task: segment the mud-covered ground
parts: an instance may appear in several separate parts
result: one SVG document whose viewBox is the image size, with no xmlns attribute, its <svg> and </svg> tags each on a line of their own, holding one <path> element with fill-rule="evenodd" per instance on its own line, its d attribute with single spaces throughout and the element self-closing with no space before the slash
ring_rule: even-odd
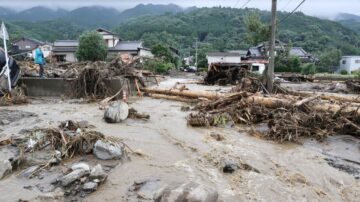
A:
<svg viewBox="0 0 360 202">
<path fill-rule="evenodd" d="M 158 179 L 165 184 L 180 184 L 191 181 L 211 187 L 219 193 L 219 201 L 358 201 L 360 193 L 359 171 L 360 167 L 360 140 L 349 136 L 337 136 L 320 143 L 310 139 L 305 141 L 302 145 L 293 143 L 281 144 L 257 138 L 248 134 L 250 128 L 246 126 L 237 126 L 233 128 L 193 128 L 186 125 L 186 116 L 191 112 L 185 112 L 180 109 L 188 104 L 174 101 L 152 99 L 148 97 L 131 99 L 131 106 L 139 111 L 150 114 L 151 118 L 147 121 L 129 119 L 122 123 L 116 124 L 107 124 L 103 119 L 103 112 L 96 103 L 85 104 L 76 100 L 44 99 L 33 99 L 32 104 L 19 106 L 4 107 L 0 109 L 18 110 L 36 114 L 1 124 L 1 136 L 17 134 L 23 129 L 29 129 L 37 126 L 42 127 L 57 126 L 59 122 L 70 119 L 77 121 L 87 120 L 97 130 L 107 135 L 122 138 L 127 145 L 142 155 L 130 155 L 131 161 L 119 164 L 110 171 L 107 181 L 95 192 L 81 199 L 85 201 L 144 201 L 129 194 L 129 188 L 136 182 L 151 179 Z M 37 186 L 28 189 L 26 185 L 41 183 L 41 179 L 30 180 L 19 177 L 15 173 L 0 181 L 0 201 L 34 200 L 41 192 Z M 201 86 L 194 84 L 186 84 L 191 89 L 217 91 L 227 91 L 231 87 Z M 159 85 L 164 88 L 171 88 L 177 81 L 186 82 L 190 79 L 180 79 L 168 78 Z M 232 173 L 223 173 L 223 167 L 227 164 L 235 164 L 238 168 Z M 63 162 L 62 164 L 70 164 L 73 162 Z"/>
</svg>

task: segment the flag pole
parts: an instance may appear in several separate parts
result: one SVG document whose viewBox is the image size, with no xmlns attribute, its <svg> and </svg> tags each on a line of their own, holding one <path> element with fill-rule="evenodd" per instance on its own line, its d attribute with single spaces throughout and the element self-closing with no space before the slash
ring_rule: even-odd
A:
<svg viewBox="0 0 360 202">
<path fill-rule="evenodd" d="M 7 39 L 5 27 L 4 23 L 2 24 L 3 26 L 2 25 L 3 40 L 4 48 L 6 63 L 5 68 L 6 68 L 5 72 L 7 76 L 8 82 L 8 87 L 10 93 L 12 89 L 11 83 L 10 72 L 9 61 L 7 49 L 6 39 Z"/>
</svg>

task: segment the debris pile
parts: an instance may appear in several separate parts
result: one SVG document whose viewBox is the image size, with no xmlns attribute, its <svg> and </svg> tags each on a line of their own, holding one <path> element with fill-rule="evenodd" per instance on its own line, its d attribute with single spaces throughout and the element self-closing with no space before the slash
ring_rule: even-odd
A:
<svg viewBox="0 0 360 202">
<path fill-rule="evenodd" d="M 347 80 L 346 83 L 347 88 L 351 91 L 356 93 L 360 93 L 360 81 L 358 80 Z"/>
<path fill-rule="evenodd" d="M 29 102 L 29 101 L 25 95 L 24 90 L 22 87 L 17 87 L 13 89 L 11 93 L 6 93 L 2 94 L 0 90 L 0 106 L 6 106 L 15 105 L 28 104 Z"/>
<path fill-rule="evenodd" d="M 62 63 L 51 63 L 46 65 L 45 72 L 45 76 L 48 78 L 68 78 L 75 79 L 74 87 L 76 96 L 79 97 L 91 97 L 97 99 L 104 98 L 111 95 L 109 88 L 106 84 L 106 80 L 117 77 L 121 77 L 130 79 L 136 82 L 137 88 L 139 88 L 138 83 L 143 87 L 146 87 L 144 77 L 155 77 L 152 73 L 141 69 L 143 69 L 142 63 L 140 62 L 140 58 L 134 57 L 128 54 L 119 54 L 116 58 L 109 62 L 99 62 L 101 61 L 93 62 L 88 61 L 86 62 Z M 23 76 L 28 77 L 37 77 L 39 67 L 32 62 L 28 61 L 18 63 L 21 67 Z"/>
<path fill-rule="evenodd" d="M 254 131 L 255 134 L 265 138 L 281 142 L 288 141 L 298 141 L 303 137 L 312 137 L 321 140 L 330 135 L 347 134 L 356 136 L 360 135 L 360 107 L 359 103 L 347 103 L 331 102 L 321 99 L 317 96 L 303 99 L 301 97 L 279 94 L 272 97 L 266 97 L 261 95 L 242 92 L 220 98 L 216 100 L 199 103 L 196 108 L 199 112 L 188 116 L 188 124 L 195 127 L 222 126 L 229 124 L 256 124 L 266 122 L 269 128 L 268 132 L 264 134 Z"/>
<path fill-rule="evenodd" d="M 127 149 L 132 150 L 119 139 L 115 137 L 105 137 L 102 133 L 92 130 L 93 126 L 89 125 L 86 121 L 77 122 L 69 120 L 61 123 L 58 127 L 48 128 L 36 128 L 29 130 L 23 130 L 21 135 L 15 135 L 0 139 L 0 151 L 5 150 L 5 154 L 9 153 L 13 154 L 0 161 L 0 179 L 10 174 L 15 170 L 24 169 L 19 173 L 19 177 L 40 179 L 47 178 L 39 184 L 28 185 L 29 190 L 35 185 L 44 195 L 50 195 L 55 194 L 61 198 L 69 200 L 77 200 L 81 197 L 96 190 L 107 178 L 108 172 L 117 165 L 119 161 L 128 160 Z M 81 162 L 73 163 L 81 156 Z M 70 161 L 71 167 L 66 166 Z M 87 158 L 92 160 L 87 162 Z M 15 152 L 8 152 L 13 150 Z"/>
<path fill-rule="evenodd" d="M 218 85 L 225 85 L 230 84 L 234 85 L 238 83 L 247 73 L 247 66 L 243 67 L 235 66 L 231 66 L 220 63 L 213 63 L 208 71 L 206 76 L 204 78 L 205 84 L 213 85 L 217 84 Z"/>
</svg>

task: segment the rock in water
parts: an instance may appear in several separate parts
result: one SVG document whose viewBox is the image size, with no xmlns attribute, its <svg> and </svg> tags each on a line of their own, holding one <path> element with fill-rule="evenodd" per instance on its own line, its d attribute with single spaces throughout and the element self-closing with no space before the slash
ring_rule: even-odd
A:
<svg viewBox="0 0 360 202">
<path fill-rule="evenodd" d="M 182 185 L 173 189 L 169 188 L 165 188 L 163 192 L 155 194 L 155 201 L 164 202 L 177 201 L 198 202 L 217 202 L 218 200 L 218 195 L 217 191 L 216 191 L 211 188 L 193 182 L 189 182 L 189 183 L 182 184 Z"/>
<path fill-rule="evenodd" d="M 93 192 L 91 191 L 96 191 L 96 190 L 98 186 L 98 184 L 94 182 L 88 182 L 83 185 L 83 190 L 86 191 Z"/>
<path fill-rule="evenodd" d="M 77 169 L 68 174 L 64 176 L 60 179 L 62 187 L 63 186 L 67 186 L 73 182 L 90 173 L 89 172 L 88 170 L 81 169 Z"/>
<path fill-rule="evenodd" d="M 128 117 L 129 113 L 129 109 L 128 105 L 124 102 L 120 101 L 118 101 L 111 104 L 110 105 L 105 111 L 104 116 L 105 121 L 108 123 L 118 123 L 125 120 Z"/>
<path fill-rule="evenodd" d="M 12 172 L 12 168 L 11 163 L 7 160 L 4 160 L 0 161 L 0 179 L 1 179 Z"/>
<path fill-rule="evenodd" d="M 80 163 L 76 163 L 72 165 L 71 169 L 74 170 L 80 169 L 85 170 L 89 172 L 90 172 L 90 167 L 87 163 L 81 162 Z"/>
<path fill-rule="evenodd" d="M 111 142 L 106 142 L 102 140 L 98 140 L 95 144 L 93 150 L 93 154 L 98 158 L 103 160 L 122 159 L 124 155 L 124 153 L 123 149 L 120 145 L 109 143 Z"/>
<path fill-rule="evenodd" d="M 107 175 L 100 164 L 97 164 L 96 166 L 91 169 L 90 178 L 91 179 L 97 179 L 101 182 L 105 181 L 107 177 Z"/>
</svg>

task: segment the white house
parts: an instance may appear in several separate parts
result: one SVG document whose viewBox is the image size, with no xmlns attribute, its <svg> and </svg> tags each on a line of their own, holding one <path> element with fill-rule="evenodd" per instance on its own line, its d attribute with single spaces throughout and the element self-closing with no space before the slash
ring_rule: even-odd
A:
<svg viewBox="0 0 360 202">
<path fill-rule="evenodd" d="M 210 53 L 207 53 L 206 57 L 208 62 L 209 67 L 207 68 L 210 68 L 210 65 L 214 63 L 241 63 L 241 54 L 236 52 L 214 52 Z"/>
<path fill-rule="evenodd" d="M 100 28 L 96 30 L 100 35 L 102 35 L 103 38 L 108 47 L 111 48 L 116 46 L 120 40 L 120 38 L 118 37 L 113 33 L 109 31 L 102 28 Z"/>
<path fill-rule="evenodd" d="M 56 59 L 56 61 L 61 62 L 76 62 L 77 60 L 75 53 L 76 52 L 79 45 L 79 42 L 76 40 L 58 40 L 54 42 L 52 53 L 53 51 L 53 55 Z"/>
<path fill-rule="evenodd" d="M 151 50 L 143 46 L 143 42 L 139 41 L 119 41 L 114 48 L 109 48 L 109 54 L 115 55 L 121 53 L 126 53 L 130 54 L 134 56 L 138 56 L 142 57 L 153 58 L 153 53 L 152 55 Z"/>
<path fill-rule="evenodd" d="M 341 70 L 345 70 L 349 73 L 352 73 L 354 71 L 360 71 L 360 56 L 343 56 L 341 60 L 340 61 L 340 68 L 338 72 L 343 71 Z"/>
</svg>

